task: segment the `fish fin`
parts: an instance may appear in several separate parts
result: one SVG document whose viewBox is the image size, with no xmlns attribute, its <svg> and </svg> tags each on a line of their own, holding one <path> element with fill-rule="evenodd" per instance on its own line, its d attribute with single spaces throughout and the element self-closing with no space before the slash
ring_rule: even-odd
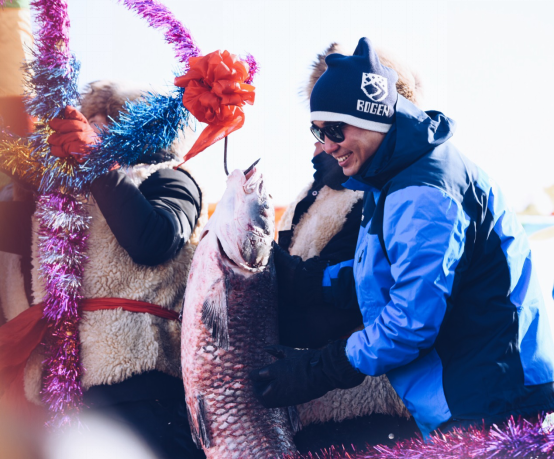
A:
<svg viewBox="0 0 554 459">
<path fill-rule="evenodd" d="M 197 397 L 198 406 L 197 415 L 197 419 L 200 430 L 200 434 L 202 442 L 205 448 L 209 448 L 211 445 L 211 440 L 207 429 L 206 422 L 206 416 L 205 405 L 203 396 L 199 395 Z"/>
<path fill-rule="evenodd" d="M 206 413 L 203 395 L 196 395 L 196 405 L 194 410 L 196 413 L 196 419 L 194 419 L 193 414 L 187 404 L 187 413 L 193 440 L 197 448 L 201 449 L 203 447 L 208 449 L 211 445 L 211 440 L 206 425 Z"/>
<path fill-rule="evenodd" d="M 189 425 L 191 430 L 192 438 L 197 448 L 200 449 L 202 448 L 200 436 L 199 427 L 194 421 L 193 423 L 193 416 L 191 412 L 191 410 L 188 404 L 186 405 L 187 409 L 187 414 Z"/>
<path fill-rule="evenodd" d="M 295 434 L 301 430 L 302 429 L 302 425 L 297 408 L 296 406 L 288 406 L 288 409 L 287 409 L 293 432 Z"/>
<path fill-rule="evenodd" d="M 211 332 L 217 346 L 225 350 L 229 350 L 229 336 L 228 325 L 227 302 L 227 289 L 224 279 L 219 279 L 210 288 L 211 293 L 206 299 L 203 304 L 202 311 L 202 321 Z"/>
</svg>

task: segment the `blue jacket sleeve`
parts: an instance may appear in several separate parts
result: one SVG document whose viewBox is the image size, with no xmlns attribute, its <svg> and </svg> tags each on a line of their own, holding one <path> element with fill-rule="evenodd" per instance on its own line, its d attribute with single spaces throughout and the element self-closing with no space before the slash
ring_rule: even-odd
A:
<svg viewBox="0 0 554 459">
<path fill-rule="evenodd" d="M 469 218 L 463 210 L 462 205 L 443 191 L 429 186 L 413 186 L 390 193 L 385 203 L 383 222 L 383 236 L 391 264 L 391 273 L 393 284 L 389 291 L 390 299 L 374 322 L 366 325 L 365 329 L 352 335 L 348 340 L 346 350 L 351 364 L 365 374 L 376 376 L 411 362 L 419 356 L 420 351 L 430 348 L 434 343 L 446 312 L 448 299 L 451 293 L 456 269 L 464 251 L 466 230 L 469 224 Z M 364 276 L 371 276 L 370 267 L 364 267 Z"/>
</svg>

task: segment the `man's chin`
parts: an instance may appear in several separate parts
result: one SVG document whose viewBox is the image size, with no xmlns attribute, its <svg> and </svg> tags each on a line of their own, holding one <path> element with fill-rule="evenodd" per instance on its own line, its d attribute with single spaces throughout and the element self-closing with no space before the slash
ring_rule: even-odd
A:
<svg viewBox="0 0 554 459">
<path fill-rule="evenodd" d="M 343 174 L 348 177 L 354 176 L 358 172 L 358 168 L 356 168 L 347 166 L 342 168 Z"/>
</svg>

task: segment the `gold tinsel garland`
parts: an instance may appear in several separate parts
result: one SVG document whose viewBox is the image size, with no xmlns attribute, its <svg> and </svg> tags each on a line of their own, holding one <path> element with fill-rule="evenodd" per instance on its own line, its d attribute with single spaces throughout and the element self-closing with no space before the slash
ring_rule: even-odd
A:
<svg viewBox="0 0 554 459">
<path fill-rule="evenodd" d="M 37 190 L 44 171 L 42 169 L 40 164 L 31 156 L 32 148 L 27 139 L 15 138 L 0 138 L 0 171 L 28 184 Z"/>
<path fill-rule="evenodd" d="M 75 169 L 79 165 L 71 158 L 58 158 L 45 167 L 44 158 L 50 153 L 47 145 L 41 150 L 33 152 L 33 148 L 29 140 L 25 138 L 20 138 L 10 135 L 0 135 L 0 171 L 37 189 L 44 175 L 51 170 L 70 176 L 75 175 Z M 37 129 L 46 131 L 43 133 L 47 138 L 52 131 L 48 126 L 41 126 L 37 124 Z"/>
</svg>

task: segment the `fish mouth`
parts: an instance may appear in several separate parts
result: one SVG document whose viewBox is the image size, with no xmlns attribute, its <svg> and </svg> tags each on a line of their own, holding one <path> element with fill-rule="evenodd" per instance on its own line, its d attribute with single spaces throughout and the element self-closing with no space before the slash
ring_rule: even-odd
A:
<svg viewBox="0 0 554 459">
<path fill-rule="evenodd" d="M 243 172 L 244 176 L 246 177 L 253 169 L 259 162 L 262 159 L 260 158 L 257 160 L 250 166 L 245 170 Z"/>
</svg>

